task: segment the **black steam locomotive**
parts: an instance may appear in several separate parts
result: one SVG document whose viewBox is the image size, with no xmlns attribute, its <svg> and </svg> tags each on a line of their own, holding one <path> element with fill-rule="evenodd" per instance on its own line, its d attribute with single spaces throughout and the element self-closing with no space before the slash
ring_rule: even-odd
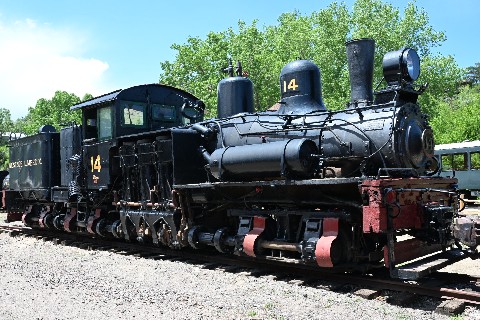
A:
<svg viewBox="0 0 480 320">
<path fill-rule="evenodd" d="M 283 68 L 280 77 L 281 99 L 276 110 L 253 112 L 253 83 L 242 75 L 240 64 L 234 76 L 233 66 L 229 67 L 230 76 L 218 84 L 218 119 L 203 120 L 204 106 L 200 100 L 185 91 L 159 84 L 143 85 L 113 92 L 73 106 L 82 110 L 82 125 L 63 128 L 59 134 L 50 126 L 44 126 L 37 135 L 11 141 L 10 188 L 3 193 L 10 220 L 21 220 L 29 226 L 133 241 L 176 248 L 215 249 L 221 252 L 270 259 L 291 260 L 338 270 L 365 270 L 385 265 L 394 277 L 413 277 L 406 269 L 397 268 L 398 264 L 438 250 L 452 249 L 453 245 L 475 251 L 478 244 L 474 221 L 458 215 L 456 180 L 436 176 L 433 133 L 416 102 L 423 89 L 413 84 L 419 75 L 419 56 L 410 48 L 388 53 L 383 60 L 383 71 L 387 87 L 372 95 L 374 41 L 370 39 L 348 41 L 347 50 L 352 96 L 345 110 L 329 111 L 322 102 L 320 72 L 314 63 L 304 60 L 291 62 Z"/>
</svg>

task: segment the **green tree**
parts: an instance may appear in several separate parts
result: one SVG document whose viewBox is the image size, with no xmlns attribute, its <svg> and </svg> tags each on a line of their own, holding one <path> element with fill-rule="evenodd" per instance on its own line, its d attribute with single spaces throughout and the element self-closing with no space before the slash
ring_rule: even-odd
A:
<svg viewBox="0 0 480 320">
<path fill-rule="evenodd" d="M 8 133 L 12 131 L 13 123 L 11 119 L 11 115 L 10 110 L 9 110 L 5 108 L 0 108 L 0 133 L 3 138 L 7 132 Z"/>
<path fill-rule="evenodd" d="M 279 84 L 279 74 L 284 64 L 299 58 L 312 60 L 319 66 L 322 74 L 323 97 L 327 108 L 336 110 L 344 107 L 349 98 L 349 84 L 345 48 L 345 42 L 351 39 L 368 37 L 376 40 L 375 69 L 374 84 L 378 84 L 382 80 L 381 61 L 386 52 L 405 47 L 411 47 L 417 50 L 423 59 L 423 68 L 419 83 L 429 82 L 429 91 L 420 100 L 425 111 L 433 115 L 437 110 L 433 102 L 436 98 L 454 94 L 462 73 L 451 56 L 446 57 L 433 54 L 431 49 L 440 45 L 446 38 L 443 32 L 435 31 L 429 24 L 428 16 L 424 10 L 417 7 L 414 1 L 407 5 L 402 15 L 397 8 L 380 0 L 357 0 L 350 11 L 345 4 L 333 3 L 326 8 L 308 15 L 303 15 L 298 12 L 282 14 L 278 19 L 278 24 L 261 28 L 257 27 L 258 22 L 254 20 L 250 26 L 240 20 L 237 32 L 232 28 L 222 32 L 210 32 L 203 41 L 200 37 L 189 37 L 185 44 L 175 44 L 171 47 L 178 52 L 174 61 L 161 62 L 160 82 L 183 88 L 204 100 L 207 106 L 207 116 L 214 116 L 216 112 L 216 89 L 218 81 L 223 77 L 221 70 L 226 67 L 229 56 L 242 62 L 255 86 L 255 110 L 264 110 L 278 101 L 280 93 Z"/>
<path fill-rule="evenodd" d="M 48 124 L 53 126 L 58 130 L 62 127 L 72 122 L 81 123 L 81 114 L 79 110 L 71 111 L 69 107 L 82 101 L 80 98 L 74 94 L 63 91 L 56 91 L 52 99 L 46 99 L 42 98 L 37 101 L 35 107 L 30 107 L 27 116 L 19 121 L 18 124 L 19 130 L 27 134 L 33 134 L 37 132 L 41 126 Z M 91 95 L 86 95 L 86 97 L 91 97 Z"/>
<path fill-rule="evenodd" d="M 467 140 L 476 140 L 480 139 L 480 114 L 478 111 L 480 104 L 480 86 L 464 86 L 456 96 L 440 99 L 436 99 L 435 102 L 438 109 L 437 115 L 430 121 L 435 134 L 435 140 L 437 144 L 446 143 L 459 142 Z"/>
<path fill-rule="evenodd" d="M 10 110 L 4 108 L 0 108 L 0 166 L 0 170 L 6 170 L 8 165 L 9 153 L 8 147 L 9 135 L 12 131 L 13 126 L 13 122 L 11 119 L 11 115 Z"/>
<path fill-rule="evenodd" d="M 465 81 L 471 84 L 480 84 L 480 63 L 477 63 L 473 66 L 467 67 L 466 72 Z"/>
</svg>

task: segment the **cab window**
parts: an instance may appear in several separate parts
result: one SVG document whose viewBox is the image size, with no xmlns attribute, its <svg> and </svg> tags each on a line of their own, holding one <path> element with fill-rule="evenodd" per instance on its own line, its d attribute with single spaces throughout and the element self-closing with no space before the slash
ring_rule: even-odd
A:
<svg viewBox="0 0 480 320">
<path fill-rule="evenodd" d="M 176 112 L 175 107 L 166 105 L 153 105 L 152 108 L 152 117 L 154 121 L 169 122 L 174 122 L 176 118 Z"/>
<path fill-rule="evenodd" d="M 193 108 L 186 108 L 183 110 L 182 119 L 182 124 L 187 125 L 197 122 L 202 120 L 202 118 L 198 110 L 197 110 Z"/>
<path fill-rule="evenodd" d="M 143 104 L 131 102 L 128 102 L 123 105 L 122 120 L 122 126 L 129 127 L 141 127 L 145 125 L 145 113 L 146 106 Z"/>
<path fill-rule="evenodd" d="M 106 107 L 98 109 L 97 115 L 98 119 L 98 121 L 97 119 L 98 127 L 98 136 L 99 140 L 106 139 L 108 139 L 112 137 L 112 122 L 111 107 Z"/>
</svg>

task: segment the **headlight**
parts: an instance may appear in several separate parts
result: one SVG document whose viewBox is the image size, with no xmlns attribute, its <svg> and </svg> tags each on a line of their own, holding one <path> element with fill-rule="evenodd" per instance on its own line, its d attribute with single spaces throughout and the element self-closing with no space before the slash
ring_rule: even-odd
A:
<svg viewBox="0 0 480 320">
<path fill-rule="evenodd" d="M 420 72 L 420 59 L 416 51 L 410 48 L 406 48 L 388 53 L 383 57 L 383 71 L 384 77 L 388 85 L 397 85 L 401 84 L 402 80 L 408 82 L 412 82 L 419 78 Z"/>
</svg>

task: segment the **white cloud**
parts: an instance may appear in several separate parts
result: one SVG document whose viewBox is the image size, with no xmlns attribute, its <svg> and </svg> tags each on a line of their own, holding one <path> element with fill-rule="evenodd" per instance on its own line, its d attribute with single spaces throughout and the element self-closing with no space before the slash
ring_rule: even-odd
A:
<svg viewBox="0 0 480 320">
<path fill-rule="evenodd" d="M 93 58 L 82 58 L 86 41 L 81 33 L 66 29 L 57 30 L 45 24 L 39 24 L 32 20 L 27 19 L 6 24 L 0 20 L 0 107 L 9 108 L 12 114 L 12 118 L 15 119 L 26 115 L 29 107 L 33 107 L 38 99 L 43 98 L 49 99 L 53 97 L 55 91 L 62 90 L 75 94 L 81 97 L 86 93 L 90 93 L 94 95 L 106 93 L 111 90 L 104 83 L 104 74 L 109 67 L 107 63 Z"/>
</svg>

